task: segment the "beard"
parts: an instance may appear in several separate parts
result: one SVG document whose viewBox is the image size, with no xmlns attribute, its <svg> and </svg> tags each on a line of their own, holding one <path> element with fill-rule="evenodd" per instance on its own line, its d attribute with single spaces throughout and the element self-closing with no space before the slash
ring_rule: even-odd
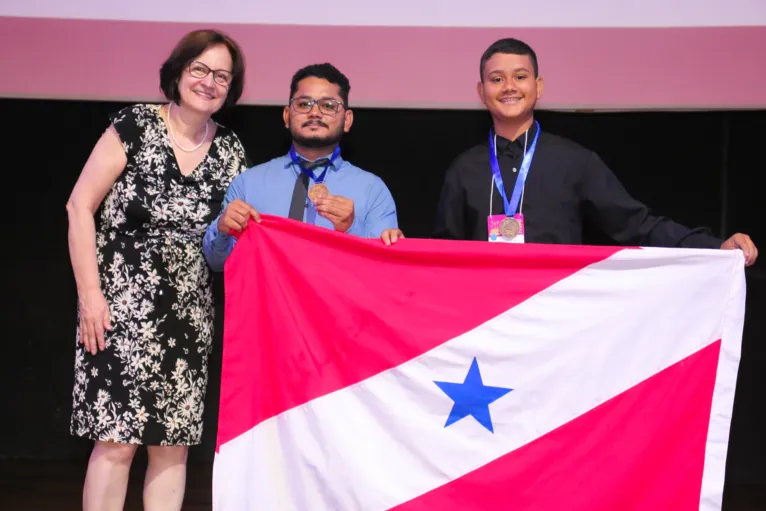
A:
<svg viewBox="0 0 766 511">
<path fill-rule="evenodd" d="M 295 129 L 291 127 L 290 132 L 292 138 L 295 143 L 303 147 L 315 149 L 318 148 L 326 147 L 337 144 L 341 140 L 343 133 L 343 127 L 339 126 L 335 132 L 331 132 L 326 135 L 320 135 L 304 136 Z"/>
</svg>

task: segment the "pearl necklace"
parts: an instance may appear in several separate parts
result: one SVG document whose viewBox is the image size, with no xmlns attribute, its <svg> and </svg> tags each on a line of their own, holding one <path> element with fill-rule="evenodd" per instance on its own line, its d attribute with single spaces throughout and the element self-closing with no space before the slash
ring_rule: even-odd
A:
<svg viewBox="0 0 766 511">
<path fill-rule="evenodd" d="M 205 132 L 202 141 L 195 147 L 191 149 L 187 149 L 179 144 L 173 132 L 171 125 L 171 114 L 172 102 L 168 104 L 168 130 L 170 134 L 173 141 L 178 148 L 185 152 L 189 153 L 194 152 L 200 148 L 204 144 L 206 140 L 208 135 L 209 124 L 206 120 L 205 125 Z"/>
</svg>

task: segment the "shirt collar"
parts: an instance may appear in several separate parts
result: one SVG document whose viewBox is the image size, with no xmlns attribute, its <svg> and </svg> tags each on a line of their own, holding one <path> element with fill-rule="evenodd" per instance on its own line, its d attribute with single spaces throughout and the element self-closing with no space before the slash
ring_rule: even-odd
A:
<svg viewBox="0 0 766 511">
<path fill-rule="evenodd" d="M 526 147 L 528 149 L 532 142 L 537 131 L 537 124 L 533 123 L 527 131 L 526 134 L 521 134 L 516 140 L 512 141 L 498 135 L 497 136 L 497 154 L 506 153 L 513 155 L 524 153 L 525 141 L 525 135 L 526 137 Z"/>
<path fill-rule="evenodd" d="M 344 161 L 342 157 L 342 152 L 327 169 L 336 171 L 340 170 L 343 165 Z M 295 167 L 296 172 L 300 170 L 294 164 L 288 152 L 285 156 L 286 161 L 284 167 L 288 168 L 292 166 Z M 330 158 L 332 156 L 332 152 L 329 153 L 316 159 L 326 158 Z M 298 159 L 305 161 L 310 161 L 304 158 L 298 153 Z M 324 166 L 322 166 L 317 169 L 320 173 L 324 170 Z"/>
</svg>

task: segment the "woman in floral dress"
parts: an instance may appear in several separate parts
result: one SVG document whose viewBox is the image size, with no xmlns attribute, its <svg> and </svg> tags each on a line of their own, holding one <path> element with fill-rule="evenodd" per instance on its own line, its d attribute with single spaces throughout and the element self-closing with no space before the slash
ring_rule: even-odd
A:
<svg viewBox="0 0 766 511">
<path fill-rule="evenodd" d="M 184 494 L 188 445 L 200 444 L 214 319 L 211 272 L 200 249 L 205 227 L 218 215 L 226 189 L 233 178 L 246 168 L 245 152 L 236 134 L 210 119 L 221 107 L 235 104 L 243 91 L 244 62 L 238 45 L 228 37 L 215 31 L 193 31 L 180 41 L 160 70 L 160 86 L 170 103 L 163 105 L 132 105 L 116 113 L 89 158 L 67 204 L 70 254 L 78 291 L 79 309 L 71 433 L 95 441 L 84 484 L 83 509 L 105 511 L 123 508 L 130 466 L 137 446 L 147 445 L 149 462 L 144 487 L 144 509 L 180 510 Z M 93 215 L 102 206 L 100 225 L 97 232 Z"/>
</svg>

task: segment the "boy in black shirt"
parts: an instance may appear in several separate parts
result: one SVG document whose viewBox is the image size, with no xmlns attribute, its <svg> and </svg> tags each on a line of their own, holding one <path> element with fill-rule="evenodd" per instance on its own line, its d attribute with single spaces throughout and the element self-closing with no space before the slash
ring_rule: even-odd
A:
<svg viewBox="0 0 766 511">
<path fill-rule="evenodd" d="M 486 142 L 470 149 L 456 158 L 447 172 L 438 208 L 435 237 L 452 239 L 567 244 L 580 244 L 584 217 L 592 218 L 602 231 L 619 244 L 672 247 L 742 249 L 748 266 L 755 262 L 758 252 L 749 236 L 738 233 L 724 241 L 713 236 L 708 229 L 690 229 L 663 217 L 652 215 L 648 207 L 631 197 L 611 171 L 596 154 L 567 139 L 542 131 L 534 118 L 534 108 L 543 91 L 543 80 L 539 75 L 536 54 L 527 44 L 514 39 L 502 39 L 490 46 L 482 56 L 480 64 L 481 79 L 477 86 L 478 93 L 493 118 L 493 127 Z"/>
</svg>

